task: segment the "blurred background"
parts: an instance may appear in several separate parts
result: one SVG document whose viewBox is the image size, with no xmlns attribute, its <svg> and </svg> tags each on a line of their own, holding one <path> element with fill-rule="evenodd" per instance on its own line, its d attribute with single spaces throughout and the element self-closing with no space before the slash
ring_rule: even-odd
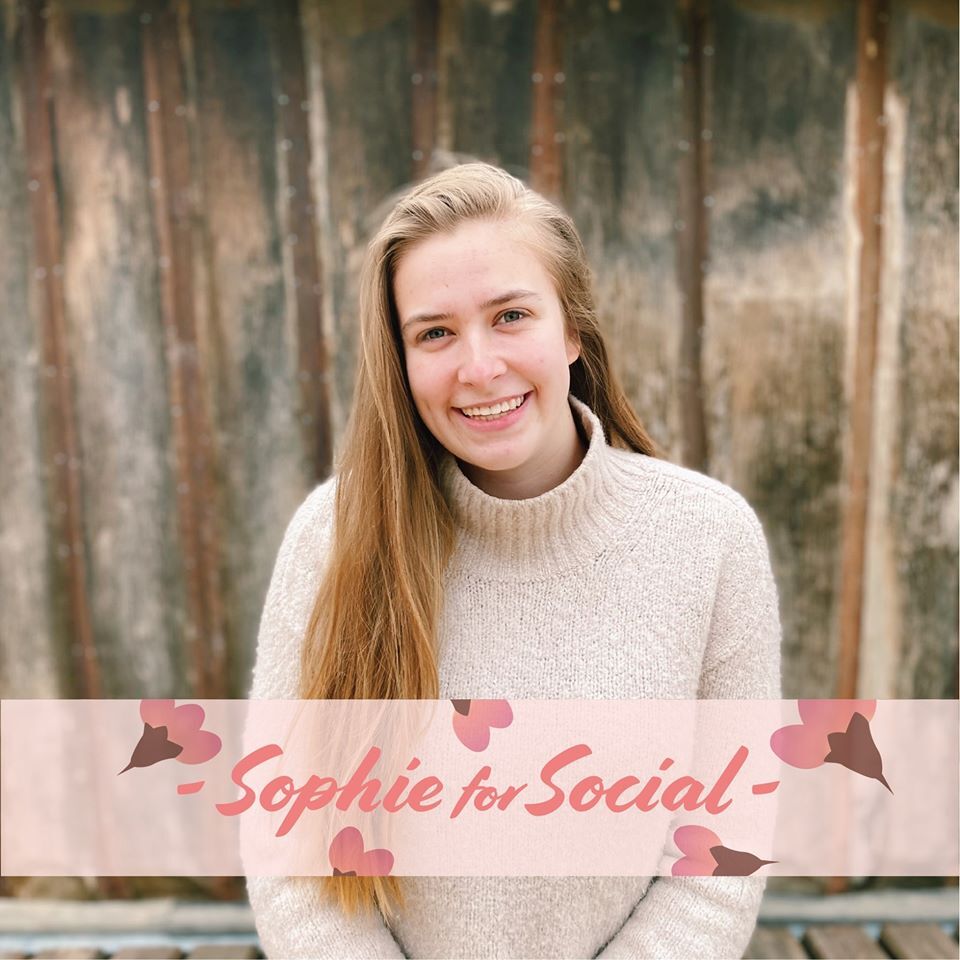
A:
<svg viewBox="0 0 960 960">
<path fill-rule="evenodd" d="M 595 271 L 599 311 L 618 372 L 646 426 L 669 458 L 728 482 L 752 503 L 765 526 L 781 597 L 785 697 L 956 698 L 958 690 L 958 14 L 950 0 L 61 0 L 0 0 L 0 695 L 6 698 L 244 697 L 248 691 L 260 611 L 283 529 L 310 489 L 328 475 L 349 411 L 357 345 L 356 278 L 365 243 L 401 188 L 463 158 L 496 162 L 565 206 L 578 224 Z M 5 895 L 124 896 L 168 892 L 242 898 L 240 880 L 3 879 Z"/>
</svg>

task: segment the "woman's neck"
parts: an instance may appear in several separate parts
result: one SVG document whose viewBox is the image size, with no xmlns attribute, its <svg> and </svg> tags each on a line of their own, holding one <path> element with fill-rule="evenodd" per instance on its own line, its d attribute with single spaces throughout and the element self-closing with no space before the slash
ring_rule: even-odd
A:
<svg viewBox="0 0 960 960">
<path fill-rule="evenodd" d="M 457 563 L 474 575 L 499 580 L 531 579 L 574 566 L 594 557 L 637 509 L 636 468 L 625 465 L 625 454 L 606 445 L 602 423 L 582 402 L 571 396 L 571 406 L 589 442 L 581 461 L 564 480 L 539 495 L 523 499 L 499 498 L 488 494 L 466 476 L 455 458 L 448 453 L 440 462 L 439 481 L 458 531 Z"/>
<path fill-rule="evenodd" d="M 471 483 L 489 496 L 503 500 L 522 500 L 535 498 L 557 487 L 569 478 L 580 465 L 586 453 L 589 443 L 582 427 L 575 421 L 572 411 L 562 427 L 566 435 L 563 442 L 557 445 L 559 452 L 554 458 L 539 458 L 533 463 L 527 463 L 514 470 L 496 471 L 485 470 L 463 461 L 457 461 L 463 473 Z"/>
</svg>

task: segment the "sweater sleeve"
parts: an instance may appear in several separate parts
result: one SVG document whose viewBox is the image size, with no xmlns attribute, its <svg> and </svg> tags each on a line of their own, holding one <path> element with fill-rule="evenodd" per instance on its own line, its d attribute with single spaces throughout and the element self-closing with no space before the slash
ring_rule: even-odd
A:
<svg viewBox="0 0 960 960">
<path fill-rule="evenodd" d="M 287 528 L 272 575 L 260 623 L 251 699 L 297 699 L 299 694 L 299 670 L 301 641 L 317 579 L 316 565 L 324 547 L 325 531 L 332 509 L 332 482 L 317 488 L 301 506 Z M 405 956 L 379 913 L 348 916 L 335 904 L 322 896 L 314 877 L 247 876 L 247 890 L 264 954 L 270 958 L 401 958 Z"/>
<path fill-rule="evenodd" d="M 777 590 L 761 525 L 751 508 L 737 495 L 718 584 L 704 656 L 698 693 L 699 699 L 779 699 L 781 695 L 780 657 L 781 633 Z M 619 932 L 597 956 L 601 958 L 741 958 L 754 930 L 766 881 L 765 877 L 682 877 L 658 876 Z"/>
</svg>

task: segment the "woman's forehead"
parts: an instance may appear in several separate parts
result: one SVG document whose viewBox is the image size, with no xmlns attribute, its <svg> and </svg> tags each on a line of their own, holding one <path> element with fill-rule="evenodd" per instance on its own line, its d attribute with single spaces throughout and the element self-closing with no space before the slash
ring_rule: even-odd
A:
<svg viewBox="0 0 960 960">
<path fill-rule="evenodd" d="M 394 273 L 394 294 L 401 312 L 410 313 L 426 310 L 446 312 L 433 300 L 467 298 L 482 304 L 511 290 L 524 291 L 545 297 L 553 292 L 553 284 L 540 256 L 524 235 L 510 224 L 481 222 L 470 222 L 451 232 L 432 236 L 414 245 L 400 258 Z"/>
</svg>

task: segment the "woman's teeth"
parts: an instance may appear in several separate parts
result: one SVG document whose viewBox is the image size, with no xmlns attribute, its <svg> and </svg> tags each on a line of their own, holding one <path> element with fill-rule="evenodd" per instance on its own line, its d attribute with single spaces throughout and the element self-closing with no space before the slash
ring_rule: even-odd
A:
<svg viewBox="0 0 960 960">
<path fill-rule="evenodd" d="M 472 418 L 487 420 L 495 419 L 507 412 L 517 408 L 523 403 L 524 395 L 523 395 L 489 406 L 462 408 L 461 412 Z"/>
</svg>

